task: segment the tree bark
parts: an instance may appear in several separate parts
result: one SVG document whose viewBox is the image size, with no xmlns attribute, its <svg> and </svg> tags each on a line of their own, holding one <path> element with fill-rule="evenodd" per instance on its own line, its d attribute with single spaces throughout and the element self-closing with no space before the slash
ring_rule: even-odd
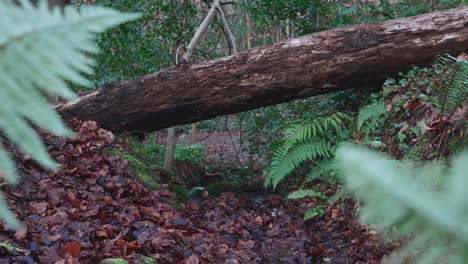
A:
<svg viewBox="0 0 468 264">
<path fill-rule="evenodd" d="M 75 101 L 60 105 L 58 109 L 65 119 L 76 117 L 86 120 L 95 120 L 104 127 L 116 131 L 152 131 L 176 125 L 186 124 L 222 115 L 231 114 L 293 100 L 350 88 L 364 88 L 379 85 L 388 77 L 395 76 L 410 65 L 429 65 L 437 55 L 448 53 L 456 55 L 468 49 L 468 6 L 460 8 L 390 21 L 379 24 L 350 26 L 309 35 L 281 42 L 270 46 L 258 47 L 236 55 L 196 64 L 187 63 L 168 70 L 126 81 L 105 84 L 101 89 L 87 94 Z"/>
<path fill-rule="evenodd" d="M 167 140 L 166 148 L 165 159 L 164 167 L 166 171 L 172 171 L 173 167 L 174 156 L 175 140 L 176 135 L 175 134 L 175 129 L 176 128 L 172 127 L 168 129 Z"/>
</svg>

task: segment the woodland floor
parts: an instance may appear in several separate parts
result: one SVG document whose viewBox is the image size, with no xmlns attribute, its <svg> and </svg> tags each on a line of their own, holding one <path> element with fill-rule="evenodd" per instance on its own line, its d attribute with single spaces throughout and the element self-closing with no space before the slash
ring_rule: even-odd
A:
<svg viewBox="0 0 468 264">
<path fill-rule="evenodd" d="M 355 206 L 352 200 L 327 207 L 324 215 L 305 222 L 302 218 L 303 207 L 318 202 L 314 200 L 288 201 L 278 195 L 265 193 L 226 193 L 187 203 L 184 209 L 175 209 L 172 205 L 173 194 L 167 191 L 167 184 L 160 190 L 149 190 L 136 180 L 127 163 L 119 157 L 106 154 L 105 149 L 112 148 L 113 135 L 97 127 L 94 122 L 74 122 L 69 125 L 77 131 L 76 138 L 72 140 L 41 134 L 47 145 L 49 152 L 59 163 L 61 168 L 58 172 L 45 171 L 28 158 L 11 148 L 19 168 L 25 179 L 17 187 L 10 187 L 0 181 L 1 187 L 11 207 L 25 227 L 17 232 L 0 223 L 0 242 L 12 245 L 15 249 L 7 249 L 0 243 L 0 263 L 96 263 L 105 258 L 125 257 L 132 263 L 138 263 L 138 254 L 154 258 L 161 263 L 376 263 L 382 256 L 391 252 L 394 246 L 380 244 L 375 233 L 357 222 L 354 216 Z M 333 186 L 324 192 L 333 195 Z"/>
<path fill-rule="evenodd" d="M 242 136 L 239 130 L 227 130 L 225 131 L 218 131 L 200 132 L 198 136 L 198 142 L 203 146 L 206 151 L 206 157 L 207 161 L 223 165 L 223 163 L 228 163 L 231 165 L 244 165 L 250 160 L 259 160 L 263 159 L 256 154 L 250 154 L 245 152 L 244 149 L 247 148 L 249 143 L 242 139 Z M 190 143 L 191 138 L 185 134 L 179 134 L 176 138 L 176 145 L 182 144 L 186 145 Z M 166 144 L 166 135 L 158 133 L 157 140 L 159 144 Z M 243 147 L 239 142 L 243 141 Z"/>
</svg>

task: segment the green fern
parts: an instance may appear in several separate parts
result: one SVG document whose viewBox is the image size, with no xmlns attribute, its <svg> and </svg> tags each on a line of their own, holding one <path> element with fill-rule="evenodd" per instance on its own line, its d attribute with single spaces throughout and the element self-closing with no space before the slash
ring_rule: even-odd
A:
<svg viewBox="0 0 468 264">
<path fill-rule="evenodd" d="M 315 160 L 328 159 L 333 157 L 336 145 L 343 137 L 343 132 L 349 124 L 350 117 L 342 113 L 337 113 L 328 117 L 320 117 L 315 119 L 310 122 L 297 122 L 292 124 L 290 128 L 286 129 L 285 138 L 282 145 L 276 147 L 273 153 L 269 167 L 267 169 L 268 174 L 265 180 L 265 186 L 272 185 L 274 189 L 284 178 L 290 174 L 306 161 L 311 160 Z"/>
<path fill-rule="evenodd" d="M 21 6 L 16 5 L 9 1 L 0 1 L 0 97 L 3 101 L 0 105 L 0 130 L 9 141 L 17 145 L 21 151 L 30 156 L 46 168 L 55 168 L 56 164 L 49 156 L 40 138 L 30 126 L 29 122 L 56 135 L 65 136 L 71 136 L 72 132 L 63 124 L 59 116 L 44 98 L 44 94 L 53 94 L 69 99 L 75 98 L 74 93 L 67 87 L 66 80 L 82 85 L 91 84 L 81 74 L 91 74 L 93 70 L 93 60 L 83 53 L 96 53 L 98 49 L 94 42 L 94 33 L 102 32 L 110 27 L 138 17 L 134 14 L 125 14 L 109 9 L 97 7 L 83 8 L 82 12 L 76 11 L 73 6 L 66 7 L 63 14 L 59 9 L 49 10 L 47 1 L 40 1 L 36 9 L 28 0 L 21 0 Z M 4 175 L 8 183 L 13 184 L 17 183 L 15 167 L 4 147 L 0 141 L 0 174 Z M 0 217 L 13 227 L 18 228 L 19 224 L 6 205 L 5 200 L 0 200 Z"/>
<path fill-rule="evenodd" d="M 318 136 L 322 136 L 330 130 L 338 130 L 344 127 L 350 119 L 346 114 L 339 112 L 327 117 L 321 117 L 315 118 L 312 122 L 308 122 L 300 121 L 291 125 L 285 132 L 286 137 L 285 138 L 286 140 L 284 144 L 285 148 L 289 148 L 293 146 L 299 142 L 308 141 L 313 138 Z"/>
<path fill-rule="evenodd" d="M 338 181 L 342 179 L 342 170 L 340 166 L 335 159 L 324 159 L 319 161 L 312 167 L 310 172 L 306 176 L 305 183 L 320 179 L 321 180 L 326 180 L 329 182 L 337 183 Z"/>
<path fill-rule="evenodd" d="M 325 213 L 325 209 L 321 206 L 317 207 L 313 207 L 306 211 L 304 214 L 303 220 L 306 221 L 315 217 L 315 216 L 322 215 Z"/>
<path fill-rule="evenodd" d="M 285 153 L 284 149 L 280 149 L 275 153 L 268 169 L 269 173 L 265 181 L 265 186 L 273 185 L 273 188 L 276 188 L 277 184 L 301 165 L 304 161 L 322 158 L 330 158 L 334 151 L 333 147 L 327 141 L 321 140 L 323 141 L 317 141 L 299 144 L 293 148 L 289 148 Z"/>
<path fill-rule="evenodd" d="M 375 132 L 376 129 L 384 123 L 386 114 L 387 114 L 385 104 L 382 100 L 363 107 L 359 110 L 357 125 L 357 130 L 360 131 L 364 127 L 367 133 Z"/>
<path fill-rule="evenodd" d="M 433 66 L 435 73 L 438 78 L 439 85 L 434 86 L 433 96 L 427 96 L 426 100 L 432 103 L 437 111 L 442 115 L 450 114 L 458 108 L 462 108 L 468 97 L 468 61 L 450 56 L 450 55 L 437 57 Z"/>
<path fill-rule="evenodd" d="M 407 237 L 412 234 L 412 238 L 407 247 L 401 252 L 404 256 L 414 250 L 421 250 L 428 246 L 431 247 L 419 254 L 418 263 L 461 263 L 468 263 L 468 228 L 465 223 L 468 218 L 468 201 L 466 197 L 466 188 L 468 181 L 466 174 L 468 170 L 468 152 L 464 152 L 455 159 L 449 172 L 451 177 L 446 178 L 446 184 L 444 189 L 437 191 L 426 189 L 428 178 L 440 178 L 438 174 L 441 170 L 436 167 L 431 169 L 425 168 L 422 175 L 416 178 L 412 176 L 418 173 L 406 166 L 396 166 L 394 161 L 389 160 L 377 153 L 348 145 L 340 148 L 337 153 L 337 157 L 344 169 L 348 184 L 355 192 L 358 198 L 364 200 L 364 205 L 361 211 L 361 216 L 365 222 L 377 224 L 382 229 L 391 228 L 398 231 L 399 235 Z"/>
</svg>

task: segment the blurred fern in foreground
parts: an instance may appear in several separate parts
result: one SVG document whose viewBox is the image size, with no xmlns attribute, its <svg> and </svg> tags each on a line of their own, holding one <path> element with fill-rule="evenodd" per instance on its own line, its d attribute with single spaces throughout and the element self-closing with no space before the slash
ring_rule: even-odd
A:
<svg viewBox="0 0 468 264">
<path fill-rule="evenodd" d="M 99 50 L 94 42 L 94 33 L 104 32 L 109 27 L 138 17 L 134 14 L 124 14 L 114 10 L 97 7 L 84 8 L 81 12 L 76 11 L 72 6 L 66 7 L 63 13 L 57 8 L 49 10 L 47 1 L 39 1 L 38 7 L 33 6 L 30 1 L 22 0 L 20 6 L 14 4 L 10 1 L 0 1 L 0 97 L 2 101 L 0 106 L 0 152 L 0 176 L 4 176 L 9 184 L 13 184 L 17 182 L 15 167 L 4 147 L 1 140 L 6 138 L 10 142 L 17 145 L 23 153 L 29 155 L 40 164 L 47 168 L 55 168 L 56 164 L 49 156 L 40 138 L 30 126 L 31 123 L 56 135 L 65 136 L 72 136 L 71 132 L 62 122 L 59 116 L 44 98 L 44 94 L 53 94 L 69 99 L 73 99 L 74 95 L 65 82 L 70 81 L 80 85 L 89 85 L 88 81 L 81 73 L 91 74 L 93 70 L 93 60 L 86 56 L 84 52 L 95 53 Z M 10 211 L 4 199 L 0 197 L 0 218 L 13 227 L 19 229 L 19 223 Z"/>
<path fill-rule="evenodd" d="M 396 227 L 400 236 L 410 235 L 411 239 L 406 247 L 400 253 L 406 255 L 416 250 L 427 249 L 418 254 L 418 263 L 441 263 L 468 263 L 468 227 L 465 223 L 468 219 L 468 202 L 466 188 L 468 184 L 468 150 L 454 159 L 445 179 L 446 185 L 437 191 L 425 188 L 428 178 L 436 178 L 441 175 L 427 175 L 441 172 L 438 168 L 424 170 L 425 175 L 418 175 L 418 171 L 388 159 L 380 154 L 365 149 L 343 144 L 337 151 L 337 157 L 344 170 L 348 185 L 363 202 L 361 217 L 367 223 L 375 224 L 382 229 Z"/>
</svg>

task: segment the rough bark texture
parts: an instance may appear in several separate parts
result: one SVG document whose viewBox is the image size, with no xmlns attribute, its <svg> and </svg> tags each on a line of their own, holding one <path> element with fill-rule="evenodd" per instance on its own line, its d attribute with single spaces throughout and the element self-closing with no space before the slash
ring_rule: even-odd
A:
<svg viewBox="0 0 468 264">
<path fill-rule="evenodd" d="M 394 76 L 409 65 L 429 65 L 437 55 L 448 53 L 455 55 L 468 49 L 468 6 L 456 9 L 385 22 L 381 24 L 353 26 L 321 32 L 267 46 L 255 48 L 233 56 L 196 64 L 185 64 L 168 70 L 126 81 L 105 84 L 101 89 L 83 96 L 79 100 L 59 106 L 58 110 L 66 118 L 78 117 L 87 120 L 94 120 L 110 130 L 151 131 L 180 124 L 185 124 L 222 115 L 235 113 L 292 100 L 331 92 L 342 89 L 380 85 L 387 77 Z"/>
</svg>

